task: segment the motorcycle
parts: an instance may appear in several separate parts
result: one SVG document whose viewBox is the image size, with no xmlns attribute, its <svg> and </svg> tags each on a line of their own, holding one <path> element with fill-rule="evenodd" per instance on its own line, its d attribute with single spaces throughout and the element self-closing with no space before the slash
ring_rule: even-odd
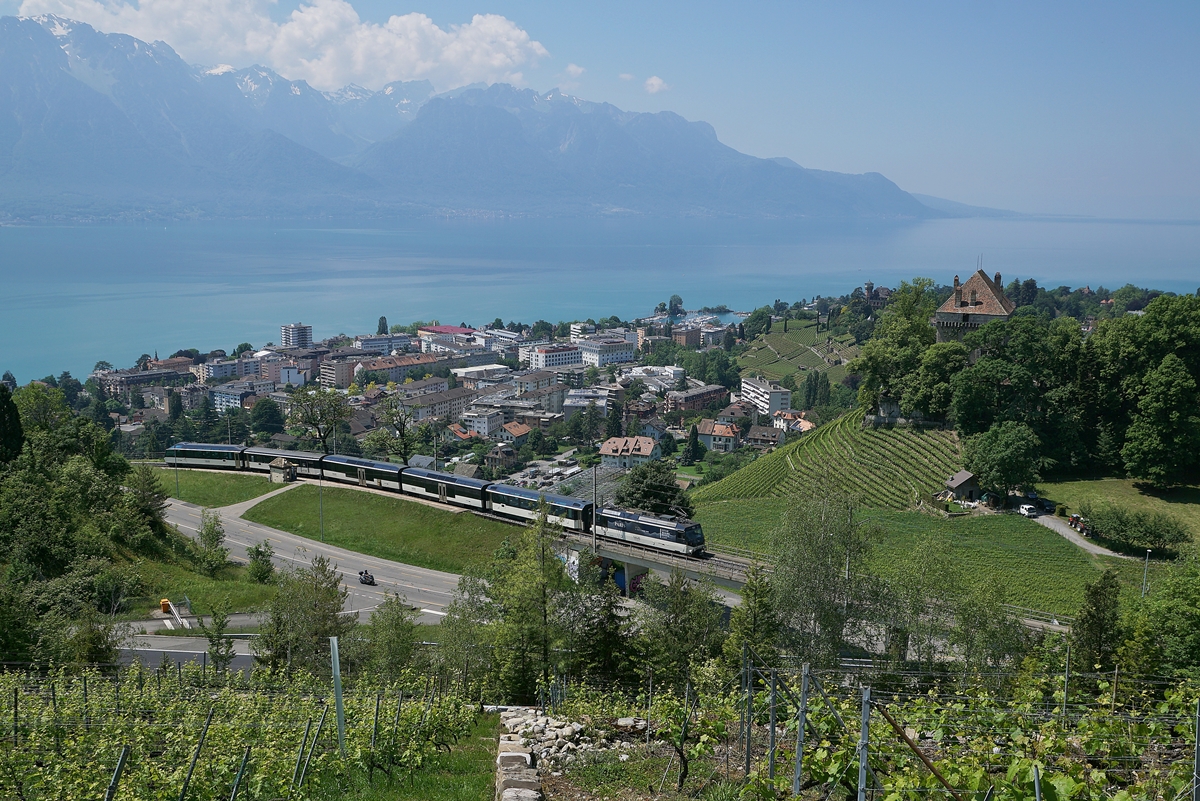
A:
<svg viewBox="0 0 1200 801">
<path fill-rule="evenodd" d="M 364 570 L 359 572 L 359 580 L 363 585 L 376 586 L 376 581 L 373 575 Z"/>
</svg>

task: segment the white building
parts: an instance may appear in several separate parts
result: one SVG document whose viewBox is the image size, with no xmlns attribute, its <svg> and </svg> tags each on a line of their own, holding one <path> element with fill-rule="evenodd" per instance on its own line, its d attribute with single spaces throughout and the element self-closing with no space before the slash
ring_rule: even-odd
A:
<svg viewBox="0 0 1200 801">
<path fill-rule="evenodd" d="M 636 342 L 629 342 L 623 338 L 602 336 L 598 336 L 587 339 L 582 339 L 575 343 L 581 353 L 582 361 L 586 365 L 602 368 L 610 364 L 630 362 L 635 360 L 634 352 L 636 348 Z"/>
<path fill-rule="evenodd" d="M 658 442 L 648 436 L 610 438 L 601 445 L 599 451 L 602 463 L 605 467 L 626 468 L 631 468 L 650 461 L 658 460 L 661 456 L 661 448 Z"/>
<path fill-rule="evenodd" d="M 583 351 L 578 345 L 544 345 L 531 349 L 529 356 L 529 367 L 534 370 L 544 370 L 555 367 L 584 363 Z"/>
<path fill-rule="evenodd" d="M 281 326 L 280 341 L 280 346 L 284 348 L 311 348 L 313 343 L 312 334 L 312 327 L 298 322 Z"/>
<path fill-rule="evenodd" d="M 569 329 L 571 342 L 573 342 L 591 335 L 595 333 L 596 329 L 595 325 L 586 323 L 572 323 Z"/>
<path fill-rule="evenodd" d="M 461 418 L 464 426 L 469 430 L 483 437 L 487 438 L 500 431 L 505 423 L 505 416 L 502 410 L 480 409 L 474 409 L 464 413 Z"/>
<path fill-rule="evenodd" d="M 384 334 L 386 335 L 362 336 L 356 336 L 353 344 L 354 348 L 385 355 L 389 355 L 395 351 L 404 351 L 408 349 L 411 343 L 411 338 L 405 334 Z"/>
<path fill-rule="evenodd" d="M 258 376 L 260 372 L 260 359 L 252 358 L 221 360 L 195 365 L 191 368 L 191 372 L 201 381 L 248 376 Z"/>
<path fill-rule="evenodd" d="M 741 399 L 755 407 L 759 414 L 773 417 L 776 412 L 791 409 L 791 391 L 778 384 L 759 377 L 744 377 L 741 384 Z"/>
</svg>

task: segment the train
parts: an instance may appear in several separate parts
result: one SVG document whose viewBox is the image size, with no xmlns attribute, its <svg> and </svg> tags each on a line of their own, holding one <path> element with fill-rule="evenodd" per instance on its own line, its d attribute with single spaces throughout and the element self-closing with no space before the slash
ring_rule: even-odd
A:
<svg viewBox="0 0 1200 801">
<path fill-rule="evenodd" d="M 696 558 L 706 552 L 702 526 L 695 521 L 650 515 L 631 510 L 602 506 L 598 510 L 592 502 L 449 473 L 349 456 L 208 443 L 179 443 L 166 450 L 165 461 L 167 466 L 269 473 L 271 462 L 281 457 L 294 465 L 298 476 L 382 490 L 443 503 L 526 523 L 537 518 L 541 503 L 546 503 L 548 520 L 567 530 L 617 542 L 623 542 Z"/>
</svg>

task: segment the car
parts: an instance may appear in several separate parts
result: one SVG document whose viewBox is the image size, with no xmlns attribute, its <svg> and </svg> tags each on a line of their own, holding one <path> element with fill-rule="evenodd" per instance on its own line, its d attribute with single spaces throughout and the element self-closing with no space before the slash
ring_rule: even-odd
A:
<svg viewBox="0 0 1200 801">
<path fill-rule="evenodd" d="M 1018 510 L 1021 515 L 1030 518 L 1037 517 L 1039 513 L 1037 508 L 1031 504 L 1022 504 Z"/>
</svg>

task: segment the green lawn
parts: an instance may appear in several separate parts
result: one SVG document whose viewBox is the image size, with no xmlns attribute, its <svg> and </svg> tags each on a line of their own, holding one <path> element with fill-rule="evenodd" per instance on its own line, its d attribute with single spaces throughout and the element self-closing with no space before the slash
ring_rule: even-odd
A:
<svg viewBox="0 0 1200 801">
<path fill-rule="evenodd" d="M 479 717 L 471 731 L 448 752 L 437 752 L 410 778 L 400 775 L 394 781 L 379 773 L 373 784 L 369 784 L 365 773 L 355 774 L 346 782 L 338 782 L 318 797 L 346 801 L 451 801 L 489 801 L 493 796 L 496 751 L 499 728 L 499 715 L 490 714 Z"/>
<path fill-rule="evenodd" d="M 247 612 L 261 610 L 273 596 L 275 591 L 274 585 L 262 585 L 245 579 L 245 566 L 230 565 L 221 570 L 215 578 L 210 578 L 179 564 L 153 561 L 141 561 L 138 567 L 146 587 L 146 596 L 131 600 L 132 611 L 137 619 L 145 618 L 147 612 L 158 607 L 159 599 L 166 597 L 174 601 L 182 601 L 185 595 L 192 601 L 196 614 L 209 614 L 214 604 L 227 598 L 232 612 Z"/>
<path fill-rule="evenodd" d="M 211 508 L 230 505 L 253 499 L 280 487 L 271 484 L 266 476 L 235 473 L 222 473 L 162 468 L 161 481 L 165 492 L 171 497 L 194 504 Z"/>
<path fill-rule="evenodd" d="M 1095 505 L 1106 501 L 1129 509 L 1150 512 L 1165 512 L 1184 522 L 1191 530 L 1194 537 L 1200 534 L 1200 487 L 1195 486 L 1178 488 L 1167 491 L 1158 491 L 1144 487 L 1130 479 L 1105 479 L 1041 483 L 1037 487 L 1038 494 L 1060 503 L 1066 504 L 1070 513 L 1078 512 L 1081 503 L 1087 499 Z"/>
<path fill-rule="evenodd" d="M 462 572 L 467 565 L 488 559 L 505 538 L 517 533 L 513 526 L 476 516 L 468 512 L 453 513 L 411 501 L 348 489 L 324 487 L 324 539 L 327 543 L 361 553 L 423 567 L 457 573 Z M 245 519 L 314 539 L 320 536 L 318 486 L 306 485 L 261 502 L 244 515 Z"/>
<path fill-rule="evenodd" d="M 883 531 L 873 548 L 872 561 L 877 571 L 885 576 L 897 557 L 911 549 L 926 531 L 945 541 L 965 581 L 1002 581 L 1008 588 L 1010 603 L 1060 614 L 1074 613 L 1082 601 L 1084 585 L 1097 577 L 1106 567 L 1117 567 L 1127 591 L 1140 591 L 1143 565 L 1135 560 L 1091 556 L 1051 530 L 1016 515 L 991 515 L 944 520 L 913 512 L 869 509 L 864 515 L 876 521 Z M 769 547 L 770 532 L 779 524 L 786 502 L 780 498 L 716 502 L 699 506 L 694 517 L 704 525 L 706 538 L 718 545 L 724 544 L 765 552 Z M 1166 569 L 1162 564 L 1151 564 L 1151 582 Z"/>
</svg>

